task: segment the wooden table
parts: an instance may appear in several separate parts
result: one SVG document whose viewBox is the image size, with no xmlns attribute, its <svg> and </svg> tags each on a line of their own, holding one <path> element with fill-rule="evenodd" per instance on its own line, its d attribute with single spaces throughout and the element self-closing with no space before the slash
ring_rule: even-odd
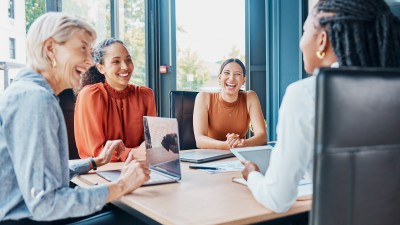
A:
<svg viewBox="0 0 400 225">
<path fill-rule="evenodd" d="M 136 190 L 131 194 L 124 196 L 112 203 L 149 223 L 174 224 L 247 224 L 271 220 L 310 211 L 311 207 L 311 200 L 297 201 L 288 212 L 280 214 L 276 214 L 257 203 L 249 190 L 246 186 L 231 182 L 233 177 L 241 177 L 241 172 L 228 172 L 211 174 L 201 171 L 189 169 L 189 163 L 181 163 L 182 175 L 182 180 L 178 183 L 166 184 L 142 187 Z M 81 186 L 85 187 L 108 182 L 94 173 L 79 176 L 73 179 L 73 182 Z M 121 168 L 122 163 L 110 163 L 97 170 L 104 170 L 117 169 Z"/>
</svg>

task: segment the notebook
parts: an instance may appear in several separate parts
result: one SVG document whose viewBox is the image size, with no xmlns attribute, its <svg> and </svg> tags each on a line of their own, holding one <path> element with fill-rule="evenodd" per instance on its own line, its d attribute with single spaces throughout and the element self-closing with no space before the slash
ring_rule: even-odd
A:
<svg viewBox="0 0 400 225">
<path fill-rule="evenodd" d="M 176 118 L 151 117 L 145 116 L 143 117 L 146 151 L 146 158 L 151 171 L 150 176 L 150 180 L 145 183 L 144 186 L 151 185 L 176 182 L 181 179 L 181 174 L 179 152 L 180 148 L 179 147 L 178 124 Z M 109 181 L 113 181 L 117 180 L 120 174 L 120 170 L 114 170 L 112 171 L 98 171 L 97 174 L 105 179 Z"/>
</svg>

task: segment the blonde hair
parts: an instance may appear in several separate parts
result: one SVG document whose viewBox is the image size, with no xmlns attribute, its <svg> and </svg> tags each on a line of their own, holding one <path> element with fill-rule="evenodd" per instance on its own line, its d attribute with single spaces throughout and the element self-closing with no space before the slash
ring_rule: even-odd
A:
<svg viewBox="0 0 400 225">
<path fill-rule="evenodd" d="M 91 37 L 93 43 L 96 39 L 96 31 L 86 22 L 71 15 L 59 12 L 49 12 L 42 15 L 35 20 L 31 26 L 27 34 L 26 44 L 27 58 L 27 66 L 32 69 L 38 71 L 42 71 L 51 66 L 51 60 L 47 56 L 44 48 L 44 44 L 49 38 L 53 38 L 58 43 L 62 44 L 64 43 L 78 32 L 81 31 L 86 31 Z"/>
</svg>

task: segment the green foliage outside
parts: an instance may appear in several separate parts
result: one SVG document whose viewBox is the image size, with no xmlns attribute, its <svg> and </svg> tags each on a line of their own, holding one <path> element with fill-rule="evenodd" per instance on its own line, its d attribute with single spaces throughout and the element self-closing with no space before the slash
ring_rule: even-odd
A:
<svg viewBox="0 0 400 225">
<path fill-rule="evenodd" d="M 129 50 L 133 60 L 135 67 L 133 74 L 131 78 L 130 83 L 137 85 L 146 85 L 146 57 L 145 28 L 145 0 L 124 0 L 124 17 L 123 38 L 124 43 L 129 47 Z"/>
<path fill-rule="evenodd" d="M 184 90 L 188 91 L 193 90 L 199 90 L 203 86 L 204 82 L 210 79 L 210 74 L 206 69 L 203 61 L 199 59 L 198 54 L 189 49 L 182 50 L 178 49 L 178 59 L 179 63 L 178 68 L 177 85 L 178 90 Z"/>
<path fill-rule="evenodd" d="M 26 12 L 25 10 L 26 16 L 26 31 L 27 33 L 29 29 L 34 20 L 46 12 L 46 7 L 45 0 L 25 0 L 25 6 Z"/>
</svg>

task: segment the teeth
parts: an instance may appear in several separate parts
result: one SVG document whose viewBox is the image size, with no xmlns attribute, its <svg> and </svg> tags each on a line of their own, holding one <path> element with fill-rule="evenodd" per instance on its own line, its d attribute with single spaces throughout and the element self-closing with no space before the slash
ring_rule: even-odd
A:
<svg viewBox="0 0 400 225">
<path fill-rule="evenodd" d="M 120 74 L 118 75 L 124 77 L 128 76 L 128 73 L 122 73 L 124 74 Z"/>
<path fill-rule="evenodd" d="M 226 84 L 226 86 L 231 87 L 235 87 L 237 85 L 233 84 Z"/>
</svg>

